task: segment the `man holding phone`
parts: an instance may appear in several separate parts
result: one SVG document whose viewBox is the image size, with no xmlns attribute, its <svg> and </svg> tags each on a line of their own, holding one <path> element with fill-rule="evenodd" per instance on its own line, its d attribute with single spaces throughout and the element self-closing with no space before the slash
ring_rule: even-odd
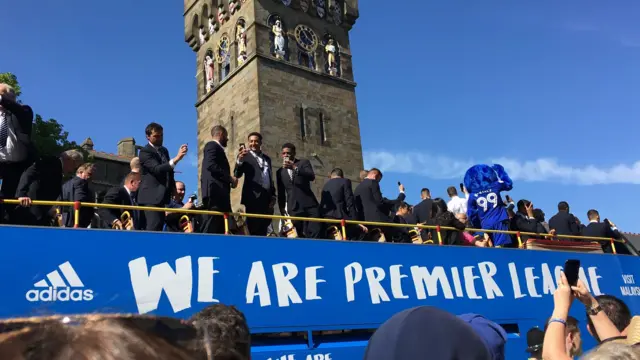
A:
<svg viewBox="0 0 640 360">
<path fill-rule="evenodd" d="M 176 157 L 170 158 L 168 150 L 163 145 L 163 128 L 160 124 L 154 123 L 150 123 L 145 129 L 148 144 L 140 150 L 139 156 L 141 168 L 141 181 L 137 195 L 138 203 L 143 206 L 164 207 L 168 204 L 175 190 L 174 168 L 186 155 L 188 151 L 188 144 L 183 144 L 180 148 Z M 145 230 L 150 231 L 162 231 L 165 224 L 165 213 L 156 211 L 144 211 Z"/>
<path fill-rule="evenodd" d="M 308 159 L 296 159 L 296 148 L 292 143 L 287 143 L 282 146 L 282 153 L 283 165 L 276 173 L 278 192 L 278 203 L 281 214 L 287 213 L 291 216 L 302 217 L 310 217 L 315 218 L 319 217 L 319 204 L 311 188 L 311 182 L 315 180 L 315 174 L 312 166 Z M 322 227 L 319 223 L 315 222 L 299 221 L 294 221 L 297 232 L 308 238 L 316 238 L 319 234 Z"/>
<path fill-rule="evenodd" d="M 248 150 L 244 143 L 240 144 L 234 172 L 236 178 L 246 177 L 242 188 L 241 204 L 245 205 L 246 212 L 250 214 L 256 214 L 273 215 L 276 198 L 274 182 L 272 176 L 272 163 L 271 158 L 261 151 L 262 139 L 262 135 L 257 132 L 253 132 L 248 135 Z M 247 217 L 247 226 L 250 234 L 257 236 L 266 236 L 271 220 Z"/>
</svg>

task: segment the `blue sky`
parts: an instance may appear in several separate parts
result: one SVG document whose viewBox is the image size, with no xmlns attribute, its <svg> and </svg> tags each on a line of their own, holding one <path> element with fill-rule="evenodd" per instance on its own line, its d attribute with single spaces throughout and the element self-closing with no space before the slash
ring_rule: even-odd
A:
<svg viewBox="0 0 640 360">
<path fill-rule="evenodd" d="M 502 163 L 514 179 L 513 198 L 528 198 L 551 217 L 559 200 L 569 201 L 575 214 L 585 221 L 587 209 L 594 207 L 625 230 L 640 232 L 636 219 L 637 185 L 640 181 L 640 164 L 636 148 L 640 107 L 640 27 L 637 23 L 640 4 L 631 0 L 608 3 L 597 1 L 476 2 L 407 0 L 400 6 L 378 0 L 360 1 L 360 17 L 351 36 L 365 165 L 384 169 L 383 192 L 394 197 L 398 179 L 406 185 L 410 202 L 417 203 L 420 188 L 429 187 L 436 196 L 443 196 L 448 185 L 457 185 L 469 164 L 494 161 Z M 91 135 L 98 149 L 115 153 L 117 140 L 131 135 L 144 144 L 144 126 L 153 120 L 165 125 L 165 144 L 174 155 L 181 143 L 196 144 L 195 82 L 195 55 L 184 42 L 182 4 L 178 1 L 124 0 L 102 1 L 71 0 L 61 1 L 23 0 L 4 3 L 0 18 L 4 31 L 0 71 L 16 73 L 23 88 L 23 99 L 44 116 L 58 119 L 78 142 Z M 191 192 L 196 187 L 197 175 L 192 157 L 177 167 Z"/>
</svg>

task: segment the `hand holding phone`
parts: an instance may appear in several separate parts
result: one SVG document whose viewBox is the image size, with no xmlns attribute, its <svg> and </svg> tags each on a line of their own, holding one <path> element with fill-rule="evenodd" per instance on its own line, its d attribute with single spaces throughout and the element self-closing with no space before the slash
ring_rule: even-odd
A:
<svg viewBox="0 0 640 360">
<path fill-rule="evenodd" d="M 576 286 L 579 278 L 580 260 L 574 260 L 570 259 L 565 262 L 563 271 L 567 280 L 569 286 Z"/>
</svg>

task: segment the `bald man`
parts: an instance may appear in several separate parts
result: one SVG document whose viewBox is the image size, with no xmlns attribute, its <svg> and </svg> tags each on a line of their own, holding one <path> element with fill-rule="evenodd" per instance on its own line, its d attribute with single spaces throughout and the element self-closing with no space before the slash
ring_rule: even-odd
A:
<svg viewBox="0 0 640 360">
<path fill-rule="evenodd" d="M 14 88 L 4 83 L 0 83 L 0 178 L 2 178 L 2 185 L 0 189 L 0 198 L 13 199 L 21 176 L 34 160 L 34 152 L 30 141 L 32 128 L 33 112 L 30 107 L 17 102 Z M 0 223 L 8 221 L 14 222 L 13 215 L 14 206 L 0 204 Z"/>
</svg>

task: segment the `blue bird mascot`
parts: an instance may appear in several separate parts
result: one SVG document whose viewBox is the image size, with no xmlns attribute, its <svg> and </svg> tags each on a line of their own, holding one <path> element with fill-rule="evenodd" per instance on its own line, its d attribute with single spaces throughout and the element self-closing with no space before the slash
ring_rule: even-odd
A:
<svg viewBox="0 0 640 360">
<path fill-rule="evenodd" d="M 491 230 L 509 230 L 509 219 L 506 207 L 501 197 L 500 192 L 505 191 L 510 191 L 513 186 L 512 180 L 505 171 L 503 166 L 496 164 L 492 166 L 481 164 L 473 166 L 467 170 L 464 179 L 464 184 L 469 194 L 467 212 L 468 218 L 474 227 Z M 491 234 L 494 246 L 509 246 L 512 242 L 511 238 L 509 234 L 495 233 Z"/>
</svg>

